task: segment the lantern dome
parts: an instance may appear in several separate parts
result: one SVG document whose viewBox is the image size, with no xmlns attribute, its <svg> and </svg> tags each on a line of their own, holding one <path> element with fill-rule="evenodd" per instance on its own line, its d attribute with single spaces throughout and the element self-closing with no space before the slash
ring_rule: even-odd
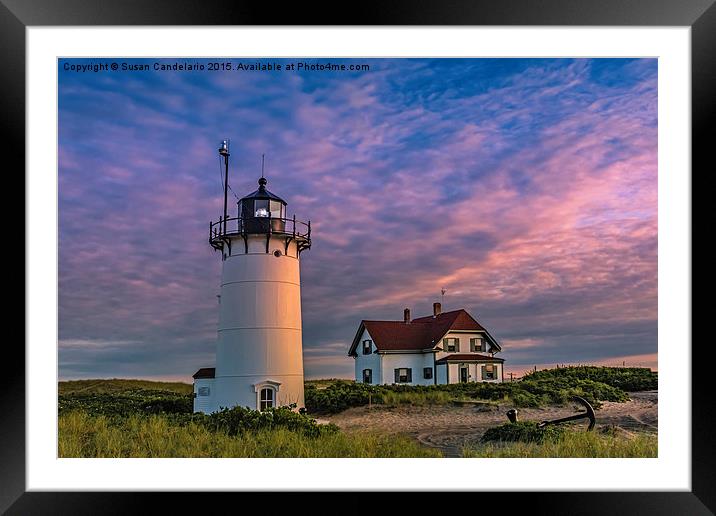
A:
<svg viewBox="0 0 716 516">
<path fill-rule="evenodd" d="M 286 211 L 285 209 L 287 204 L 284 200 L 266 189 L 267 180 L 263 177 L 258 180 L 259 188 L 255 191 L 245 196 L 238 202 L 240 217 L 243 219 L 248 219 L 256 217 L 263 218 L 284 219 Z"/>
</svg>

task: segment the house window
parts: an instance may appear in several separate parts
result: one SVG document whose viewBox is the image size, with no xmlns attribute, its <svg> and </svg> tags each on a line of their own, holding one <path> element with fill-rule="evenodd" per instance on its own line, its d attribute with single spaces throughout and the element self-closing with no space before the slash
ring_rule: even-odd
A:
<svg viewBox="0 0 716 516">
<path fill-rule="evenodd" d="M 412 382 L 412 368 L 397 368 L 394 370 L 395 374 L 395 383 L 408 383 Z"/>
<path fill-rule="evenodd" d="M 204 387 L 199 387 L 198 390 L 198 396 L 209 396 L 210 394 L 210 388 L 206 386 Z"/>
<path fill-rule="evenodd" d="M 424 379 L 432 379 L 433 377 L 433 368 L 431 367 L 427 367 L 425 368 L 424 369 Z"/>
<path fill-rule="evenodd" d="M 372 353 L 372 341 L 370 340 L 364 340 L 363 343 L 363 353 L 364 355 L 368 355 Z"/>
<path fill-rule="evenodd" d="M 496 379 L 496 371 L 497 369 L 495 365 L 491 364 L 488 364 L 483 367 L 483 372 L 482 376 L 483 380 L 492 380 Z"/>
<path fill-rule="evenodd" d="M 368 384 L 372 384 L 372 370 L 370 369 L 364 369 L 363 372 L 363 383 Z"/>
<path fill-rule="evenodd" d="M 270 388 L 263 388 L 260 392 L 260 410 L 262 411 L 266 409 L 274 406 L 274 390 Z"/>
<path fill-rule="evenodd" d="M 485 351 L 484 342 L 482 338 L 471 338 L 470 341 L 470 347 L 472 352 L 483 352 Z"/>
<path fill-rule="evenodd" d="M 459 338 L 443 338 L 443 347 L 445 351 L 450 352 L 459 352 Z"/>
</svg>

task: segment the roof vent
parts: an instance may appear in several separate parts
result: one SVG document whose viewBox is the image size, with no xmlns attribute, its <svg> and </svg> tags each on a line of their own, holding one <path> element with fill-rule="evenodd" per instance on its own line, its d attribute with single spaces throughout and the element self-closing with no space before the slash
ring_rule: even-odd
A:
<svg viewBox="0 0 716 516">
<path fill-rule="evenodd" d="M 437 302 L 436 302 L 434 303 L 433 304 L 433 317 L 436 317 L 441 314 L 441 303 Z"/>
<path fill-rule="evenodd" d="M 405 324 L 410 323 L 411 318 L 410 315 L 410 310 L 409 308 L 405 308 L 404 311 L 404 322 L 407 323 Z"/>
</svg>

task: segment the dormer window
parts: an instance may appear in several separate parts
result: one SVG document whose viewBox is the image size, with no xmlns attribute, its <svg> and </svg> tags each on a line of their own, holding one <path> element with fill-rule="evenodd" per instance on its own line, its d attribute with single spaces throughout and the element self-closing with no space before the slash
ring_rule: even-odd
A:
<svg viewBox="0 0 716 516">
<path fill-rule="evenodd" d="M 368 355 L 372 353 L 372 340 L 364 340 L 363 343 L 363 355 Z"/>
<path fill-rule="evenodd" d="M 485 346 L 484 340 L 480 337 L 476 338 L 471 338 L 470 341 L 470 347 L 472 352 L 482 352 L 486 351 Z"/>
<path fill-rule="evenodd" d="M 459 352 L 459 338 L 443 338 L 443 347 L 444 351 L 451 352 Z"/>
</svg>

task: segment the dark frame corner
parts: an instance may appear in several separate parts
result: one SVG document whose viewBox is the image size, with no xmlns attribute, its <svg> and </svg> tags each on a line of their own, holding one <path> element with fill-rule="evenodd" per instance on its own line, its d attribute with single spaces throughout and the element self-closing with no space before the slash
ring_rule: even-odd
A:
<svg viewBox="0 0 716 516">
<path fill-rule="evenodd" d="M 699 169 L 702 175 L 716 170 L 707 127 L 716 114 L 716 56 L 714 51 L 716 36 L 716 7 L 713 0 L 550 0 L 543 2 L 528 0 L 453 0 L 449 2 L 397 0 L 390 3 L 370 0 L 354 4 L 351 19 L 304 3 L 283 5 L 278 11 L 272 4 L 186 0 L 118 1 L 98 0 L 0 0 L 0 50 L 3 91 L 0 101 L 8 131 L 1 144 L 6 156 L 19 156 L 19 169 L 24 169 L 25 131 L 25 29 L 29 26 L 58 25 L 317 25 L 578 25 L 690 26 L 692 31 L 692 170 Z M 623 514 L 713 514 L 716 510 L 715 442 L 710 425 L 712 401 L 708 398 L 711 388 L 706 384 L 711 374 L 704 344 L 692 347 L 692 412 L 699 415 L 692 420 L 692 492 L 488 493 L 480 494 L 481 509 L 493 506 L 497 511 L 527 503 L 534 514 L 611 514 L 615 512 Z M 7 361 L 5 389 L 1 390 L 3 415 L 0 431 L 0 461 L 3 479 L 0 488 L 0 512 L 11 514 L 119 514 L 144 513 L 150 500 L 159 497 L 165 509 L 174 506 L 182 512 L 205 510 L 226 499 L 231 494 L 147 493 L 29 493 L 25 487 L 25 360 L 23 349 L 14 345 L 16 356 Z M 271 504 L 295 499 L 297 493 L 271 494 Z M 341 503 L 346 506 L 356 494 L 341 496 Z M 246 507 L 246 494 L 242 494 L 242 506 Z"/>
</svg>

